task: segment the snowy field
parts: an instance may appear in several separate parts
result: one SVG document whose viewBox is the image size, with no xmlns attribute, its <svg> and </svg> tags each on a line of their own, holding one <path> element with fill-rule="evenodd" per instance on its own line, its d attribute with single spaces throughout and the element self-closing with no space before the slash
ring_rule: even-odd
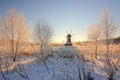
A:
<svg viewBox="0 0 120 80">
<path fill-rule="evenodd" d="M 54 50 L 52 55 L 49 56 L 45 59 L 44 60 L 38 59 L 38 57 L 34 55 L 22 56 L 22 58 L 18 61 L 14 63 L 12 63 L 6 67 L 3 65 L 5 64 L 1 63 L 0 68 L 1 72 L 0 73 L 0 80 L 110 80 L 109 77 L 109 73 L 108 75 L 109 70 L 113 70 L 105 67 L 105 62 L 103 58 L 99 58 L 93 62 L 90 60 L 86 60 L 85 55 L 81 53 L 80 49 L 77 48 L 73 46 L 63 46 Z M 117 68 L 118 69 L 114 70 L 113 77 L 113 80 L 120 80 L 120 66 L 116 66 Z M 4 68 L 2 67 L 4 66 Z"/>
</svg>

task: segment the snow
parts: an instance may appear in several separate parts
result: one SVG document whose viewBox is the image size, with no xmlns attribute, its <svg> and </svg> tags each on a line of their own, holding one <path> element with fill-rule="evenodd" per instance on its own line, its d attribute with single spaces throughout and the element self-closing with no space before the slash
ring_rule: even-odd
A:
<svg viewBox="0 0 120 80">
<path fill-rule="evenodd" d="M 117 71 L 114 75 L 113 80 L 120 80 L 120 71 Z"/>
<path fill-rule="evenodd" d="M 23 70 L 19 72 L 19 73 L 10 71 L 8 74 L 5 74 L 6 77 L 11 80 L 88 80 L 89 77 L 92 80 L 108 80 L 108 76 L 104 67 L 104 61 L 100 59 L 96 60 L 94 63 L 90 62 L 86 62 L 83 57 L 81 53 L 80 54 L 80 50 L 72 46 L 64 46 L 55 50 L 55 51 L 53 55 L 48 57 L 45 61 L 41 61 L 37 60 L 37 57 L 33 56 L 27 56 L 27 58 L 20 61 L 20 64 L 21 62 L 23 66 Z M 120 71 L 117 71 L 113 78 L 115 79 L 113 80 L 119 80 L 120 78 Z M 27 77 L 28 75 L 28 79 L 26 79 L 18 74 L 21 74 Z M 0 80 L 4 80 L 1 78 L 0 76 Z"/>
<path fill-rule="evenodd" d="M 87 79 L 89 75 L 90 79 L 95 80 L 108 80 L 108 76 L 105 71 L 103 67 L 97 65 L 92 63 L 93 62 L 86 62 L 84 63 L 84 67 L 85 79 L 87 80 Z"/>
<path fill-rule="evenodd" d="M 108 79 L 100 75 L 93 71 L 91 73 L 90 71 L 90 76 L 92 80 L 108 80 Z"/>
</svg>

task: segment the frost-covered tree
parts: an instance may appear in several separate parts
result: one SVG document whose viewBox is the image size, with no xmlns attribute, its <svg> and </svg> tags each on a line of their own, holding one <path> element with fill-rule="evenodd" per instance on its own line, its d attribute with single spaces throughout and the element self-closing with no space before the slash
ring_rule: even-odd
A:
<svg viewBox="0 0 120 80">
<path fill-rule="evenodd" d="M 43 49 L 47 46 L 51 39 L 53 35 L 53 29 L 49 23 L 44 19 L 40 19 L 37 23 L 35 27 L 35 36 L 38 43 L 39 41 L 40 45 L 40 51 L 42 57 L 43 55 Z"/>
<path fill-rule="evenodd" d="M 103 13 L 103 15 L 101 20 L 101 24 L 103 35 L 105 39 L 106 43 L 106 53 L 109 53 L 109 48 L 110 40 L 113 38 L 118 27 L 118 25 L 113 19 L 110 15 L 109 10 L 107 9 L 105 9 Z"/>
<path fill-rule="evenodd" d="M 98 41 L 101 37 L 101 28 L 99 24 L 94 24 L 96 25 L 93 25 L 89 28 L 88 33 L 88 38 L 89 40 L 94 41 L 95 47 L 95 58 L 97 58 L 98 46 Z"/>
<path fill-rule="evenodd" d="M 105 58 L 106 62 L 105 67 L 106 71 L 109 76 L 109 80 L 113 80 L 113 78 L 114 70 L 112 61 L 113 61 L 110 55 L 111 55 L 109 50 L 109 46 L 111 41 L 115 35 L 115 33 L 116 33 L 119 26 L 113 19 L 110 15 L 109 10 L 107 9 L 105 9 L 101 20 L 101 25 L 103 34 L 106 44 L 105 43 L 106 47 L 106 51 Z"/>
<path fill-rule="evenodd" d="M 28 40 L 30 32 L 29 34 L 29 28 L 26 22 L 25 17 L 23 13 L 18 13 L 15 11 L 16 10 L 12 8 L 10 11 L 9 15 L 3 18 L 2 23 L 3 23 L 1 29 L 2 36 L 6 37 L 4 38 L 6 39 L 10 42 L 11 50 L 11 54 L 13 61 L 16 61 L 17 56 L 20 46 L 22 46 L 25 41 L 29 41 Z"/>
</svg>

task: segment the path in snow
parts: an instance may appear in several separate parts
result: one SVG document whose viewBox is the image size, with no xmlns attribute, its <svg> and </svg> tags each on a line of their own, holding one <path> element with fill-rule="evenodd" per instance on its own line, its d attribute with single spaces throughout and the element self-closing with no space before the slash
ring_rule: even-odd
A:
<svg viewBox="0 0 120 80">
<path fill-rule="evenodd" d="M 72 46 L 63 46 L 56 50 L 53 56 L 48 58 L 45 63 L 46 63 L 46 67 L 45 65 L 42 65 L 34 67 L 33 68 L 32 70 L 35 70 L 31 72 L 33 73 L 29 72 L 31 76 L 30 75 L 31 80 L 40 80 L 40 78 L 44 80 L 83 80 L 82 77 L 83 79 L 83 74 L 82 70 L 83 60 L 84 62 L 82 55 L 81 55 L 79 50 Z M 34 72 L 35 71 L 37 72 Z"/>
</svg>

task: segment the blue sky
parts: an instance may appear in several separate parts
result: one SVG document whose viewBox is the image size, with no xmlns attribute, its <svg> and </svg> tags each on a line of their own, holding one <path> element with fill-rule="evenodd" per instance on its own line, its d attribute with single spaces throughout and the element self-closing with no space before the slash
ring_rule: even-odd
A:
<svg viewBox="0 0 120 80">
<path fill-rule="evenodd" d="M 40 17 L 42 17 L 49 21 L 50 23 L 54 28 L 55 33 L 53 38 L 55 42 L 61 42 L 66 40 L 65 35 L 67 34 L 66 31 L 70 32 L 70 30 L 73 30 L 71 31 L 77 35 L 74 36 L 75 40 L 76 41 L 80 41 L 87 40 L 87 33 L 88 29 L 91 25 L 96 23 L 99 21 L 104 9 L 107 7 L 109 9 L 110 13 L 114 18 L 117 22 L 120 22 L 120 0 L 0 0 L 0 15 L 4 16 L 8 14 L 10 9 L 13 7 L 15 8 L 17 12 L 19 12 L 23 11 L 25 16 L 26 16 L 26 20 L 31 27 L 34 27 L 37 21 Z"/>
</svg>

